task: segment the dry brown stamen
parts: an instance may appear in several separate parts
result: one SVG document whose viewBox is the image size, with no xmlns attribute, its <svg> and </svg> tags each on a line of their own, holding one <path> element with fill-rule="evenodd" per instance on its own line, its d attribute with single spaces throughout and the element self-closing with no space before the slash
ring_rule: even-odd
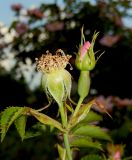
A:
<svg viewBox="0 0 132 160">
<path fill-rule="evenodd" d="M 60 49 L 58 50 L 57 50 L 55 55 L 53 55 L 48 51 L 45 52 L 48 54 L 44 55 L 44 53 L 39 59 L 37 58 L 36 57 L 37 69 L 47 73 L 53 72 L 51 71 L 55 70 L 64 69 L 69 62 L 69 60 L 71 57 L 71 55 L 65 55 L 63 51 Z"/>
</svg>

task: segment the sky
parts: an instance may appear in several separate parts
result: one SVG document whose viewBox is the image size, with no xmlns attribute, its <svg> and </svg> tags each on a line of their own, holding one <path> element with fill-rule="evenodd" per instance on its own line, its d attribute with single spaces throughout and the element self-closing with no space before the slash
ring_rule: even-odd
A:
<svg viewBox="0 0 132 160">
<path fill-rule="evenodd" d="M 3 22 L 4 24 L 9 26 L 13 19 L 14 15 L 13 11 L 11 9 L 11 5 L 14 4 L 18 3 L 22 4 L 25 8 L 28 8 L 32 6 L 38 6 L 42 3 L 51 3 L 55 1 L 56 0 L 0 0 L 0 22 Z M 58 1 L 61 5 L 62 1 L 62 0 L 58 0 Z"/>
<path fill-rule="evenodd" d="M 11 9 L 11 5 L 16 3 L 20 3 L 26 8 L 33 7 L 31 6 L 36 6 L 36 7 L 40 5 L 42 3 L 51 3 L 55 1 L 56 0 L 0 0 L 0 22 L 3 22 L 5 25 L 10 26 L 11 22 L 12 22 L 14 17 L 14 13 Z M 132 17 L 126 18 L 127 17 L 123 18 L 123 21 L 126 27 L 128 27 L 132 28 Z M 95 0 L 81 0 L 84 1 L 89 1 L 91 3 L 95 4 Z M 58 3 L 61 5 L 63 5 L 62 1 L 64 0 L 58 0 Z M 132 16 L 132 9 L 129 10 L 129 11 Z"/>
</svg>

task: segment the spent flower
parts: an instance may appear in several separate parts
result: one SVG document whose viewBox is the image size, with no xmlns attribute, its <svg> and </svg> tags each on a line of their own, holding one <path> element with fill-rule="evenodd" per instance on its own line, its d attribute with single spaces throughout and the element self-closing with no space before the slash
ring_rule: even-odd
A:
<svg viewBox="0 0 132 160">
<path fill-rule="evenodd" d="M 51 101 L 53 98 L 59 104 L 60 104 L 64 101 L 70 96 L 71 86 L 71 77 L 70 73 L 66 70 L 65 69 L 66 65 L 69 63 L 69 59 L 72 57 L 69 55 L 65 55 L 63 51 L 59 49 L 56 53 L 55 55 L 52 55 L 48 50 L 46 55 L 42 55 L 38 60 L 38 58 L 36 59 L 37 65 L 37 69 L 42 71 L 43 75 L 42 76 L 42 85 L 45 92 L 47 96 L 49 101 Z"/>
</svg>

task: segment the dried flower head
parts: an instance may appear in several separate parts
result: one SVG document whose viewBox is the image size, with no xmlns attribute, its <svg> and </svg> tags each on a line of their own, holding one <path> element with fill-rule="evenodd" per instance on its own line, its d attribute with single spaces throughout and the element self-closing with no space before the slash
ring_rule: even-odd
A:
<svg viewBox="0 0 132 160">
<path fill-rule="evenodd" d="M 37 65 L 37 69 L 42 71 L 43 72 L 41 81 L 44 92 L 45 92 L 49 102 L 53 101 L 51 100 L 54 99 L 60 106 L 65 100 L 66 102 L 67 97 L 70 97 L 71 87 L 71 74 L 66 70 L 65 69 L 66 65 L 69 64 L 69 59 L 72 57 L 69 55 L 65 55 L 63 51 L 60 49 L 58 49 L 55 55 L 52 55 L 49 51 L 45 52 L 47 53 L 46 55 L 42 55 L 39 59 L 36 58 Z"/>
<path fill-rule="evenodd" d="M 55 55 L 52 55 L 49 51 L 45 52 L 48 54 L 44 55 L 44 54 L 39 58 L 40 59 L 36 58 L 37 65 L 37 69 L 40 70 L 45 73 L 49 73 L 55 70 L 65 69 L 63 68 L 65 68 L 68 63 L 69 65 L 69 59 L 72 57 L 69 55 L 65 55 L 63 51 L 60 49 L 57 50 Z"/>
</svg>

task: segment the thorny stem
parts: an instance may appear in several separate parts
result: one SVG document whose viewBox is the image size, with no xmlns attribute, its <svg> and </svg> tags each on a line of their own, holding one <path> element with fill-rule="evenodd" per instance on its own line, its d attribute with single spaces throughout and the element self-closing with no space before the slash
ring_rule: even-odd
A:
<svg viewBox="0 0 132 160">
<path fill-rule="evenodd" d="M 82 103 L 84 99 L 85 98 L 80 97 L 77 105 L 75 110 L 73 114 L 73 117 L 76 116 L 76 115 L 78 112 Z"/>
<path fill-rule="evenodd" d="M 68 133 L 64 133 L 63 135 L 65 147 L 66 149 L 68 160 L 72 160 L 72 157 L 70 147 L 68 136 Z M 65 127 L 66 129 L 67 125 L 67 118 L 65 114 L 63 102 L 60 106 L 59 104 L 59 108 L 62 122 L 64 128 Z"/>
</svg>

